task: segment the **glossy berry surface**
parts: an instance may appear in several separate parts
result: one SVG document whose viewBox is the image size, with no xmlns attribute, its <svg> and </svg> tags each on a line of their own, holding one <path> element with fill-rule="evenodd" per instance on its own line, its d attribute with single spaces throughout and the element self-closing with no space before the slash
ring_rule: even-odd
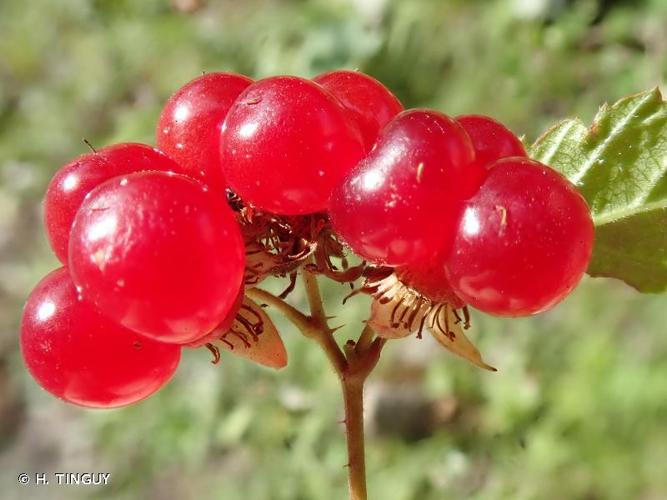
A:
<svg viewBox="0 0 667 500">
<path fill-rule="evenodd" d="M 396 266 L 420 262 L 442 251 L 453 238 L 457 214 L 464 194 L 463 189 L 474 154 L 470 141 L 462 127 L 449 117 L 434 111 L 424 110 L 412 110 L 401 113 L 385 127 L 375 147 L 344 182 L 335 190 L 330 202 L 330 213 L 335 230 L 357 254 L 373 262 Z"/>
<path fill-rule="evenodd" d="M 241 92 L 251 84 L 252 80 L 242 75 L 217 72 L 203 75 L 191 81 L 179 89 L 167 102 L 162 112 L 157 126 L 156 137 L 158 147 L 182 165 L 187 174 L 203 181 L 216 190 L 223 190 L 225 186 L 219 153 L 220 130 L 227 112 Z"/>
<path fill-rule="evenodd" d="M 362 157 L 364 150 L 360 131 L 343 106 L 336 98 L 314 82 L 295 77 L 279 76 L 258 81 L 244 91 L 230 110 L 224 123 L 221 139 L 221 159 L 225 177 L 233 191 L 250 204 L 264 210 L 279 214 L 291 215 L 312 213 L 326 209 L 332 189 L 339 184 Z"/>
<path fill-rule="evenodd" d="M 167 156 L 156 149 L 143 144 L 133 143 L 124 143 L 107 147 L 81 156 L 59 169 L 50 182 L 45 196 L 43 206 L 46 231 L 51 246 L 58 259 L 63 263 L 67 263 L 69 235 L 74 218 L 86 195 L 99 184 L 111 178 L 139 171 L 150 170 L 181 172 L 180 166 Z"/>
<path fill-rule="evenodd" d="M 245 297 L 245 290 L 243 285 L 241 285 L 234 303 L 225 317 L 213 330 L 206 335 L 192 342 L 182 344 L 186 347 L 194 348 L 204 346 L 205 344 L 213 342 L 221 338 L 222 335 L 229 331 L 233 324 L 239 311 Z"/>
<path fill-rule="evenodd" d="M 24 361 L 35 380 L 45 389 L 65 401 L 86 407 L 109 408 L 122 406 L 136 402 L 154 393 L 167 383 L 179 364 L 181 350 L 179 346 L 164 344 L 144 337 L 112 322 L 90 305 L 78 299 L 76 290 L 66 269 L 62 268 L 47 275 L 32 292 L 25 306 L 21 326 L 20 344 Z"/>
<path fill-rule="evenodd" d="M 158 172 L 143 172 L 113 179 L 99 186 L 87 197 L 77 215 L 72 230 L 70 244 L 70 267 L 74 281 L 79 288 L 84 299 L 93 303 L 106 315 L 131 329 L 158 340 L 176 343 L 188 343 L 203 337 L 225 319 L 236 300 L 244 269 L 244 246 L 238 225 L 224 198 L 207 190 L 202 184 L 184 176 Z"/>
<path fill-rule="evenodd" d="M 333 94 L 348 110 L 358 125 L 363 136 L 366 149 L 370 150 L 378 136 L 380 131 L 392 118 L 403 110 L 401 102 L 379 81 L 359 71 L 337 70 L 316 76 L 313 80 Z"/>
<path fill-rule="evenodd" d="M 487 166 L 500 159 L 508 157 L 521 156 L 527 156 L 526 152 L 520 140 L 508 129 L 501 123 L 490 117 L 482 115 L 463 115 L 455 119 L 464 127 L 472 142 L 475 150 L 477 162 L 483 166 Z"/>
<path fill-rule="evenodd" d="M 489 174 L 477 193 L 468 201 L 461 217 L 457 235 L 447 262 L 447 275 L 456 294 L 473 307 L 496 315 L 517 316 L 529 315 L 547 310 L 565 297 L 576 286 L 586 269 L 592 252 L 594 230 L 588 206 L 572 184 L 558 173 L 544 165 L 526 158 L 508 158 L 497 162 L 490 167 Z"/>
<path fill-rule="evenodd" d="M 445 259 L 441 253 L 430 258 L 422 262 L 396 268 L 395 272 L 401 282 L 409 286 L 413 289 L 432 301 L 438 303 L 448 303 L 455 309 L 463 307 L 466 304 L 456 295 L 452 289 L 446 274 L 445 265 Z"/>
</svg>

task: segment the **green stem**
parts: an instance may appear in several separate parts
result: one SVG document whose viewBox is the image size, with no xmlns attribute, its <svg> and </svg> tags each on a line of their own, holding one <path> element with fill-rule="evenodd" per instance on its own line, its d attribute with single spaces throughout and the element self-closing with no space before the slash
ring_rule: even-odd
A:
<svg viewBox="0 0 667 500">
<path fill-rule="evenodd" d="M 326 314 L 324 309 L 323 302 L 316 275 L 309 271 L 304 269 L 302 272 L 302 278 L 312 318 L 323 330 L 328 330 L 329 328 Z"/>
<path fill-rule="evenodd" d="M 295 325 L 304 336 L 311 338 L 319 344 L 327 356 L 334 369 L 339 377 L 346 368 L 347 362 L 344 355 L 332 336 L 328 331 L 321 328 L 312 318 L 307 316 L 283 300 L 268 292 L 257 288 L 247 289 L 246 294 L 250 297 L 259 301 L 269 304 L 277 309 L 290 321 Z"/>
<path fill-rule="evenodd" d="M 350 500 L 367 500 L 367 494 L 365 464 L 365 450 L 363 400 L 364 380 L 354 379 L 341 379 L 341 385 L 343 393 L 345 414 L 346 436 L 348 456 L 348 479 Z"/>
<path fill-rule="evenodd" d="M 342 351 L 334 338 L 333 331 L 329 327 L 316 275 L 304 269 L 302 276 L 303 283 L 310 309 L 310 317 L 306 315 L 280 298 L 266 291 L 255 288 L 246 291 L 247 295 L 254 299 L 271 305 L 277 309 L 307 337 L 314 339 L 326 354 L 340 380 L 343 393 L 348 457 L 348 476 L 350 500 L 367 500 L 367 488 L 366 484 L 363 392 L 365 381 L 376 365 L 386 340 L 375 336 L 373 329 L 367 324 L 362 331 L 357 341 L 349 340 Z"/>
<path fill-rule="evenodd" d="M 355 349 L 358 353 L 367 350 L 370 346 L 374 336 L 374 332 L 370 325 L 366 324 L 357 342 L 356 341 Z"/>
</svg>

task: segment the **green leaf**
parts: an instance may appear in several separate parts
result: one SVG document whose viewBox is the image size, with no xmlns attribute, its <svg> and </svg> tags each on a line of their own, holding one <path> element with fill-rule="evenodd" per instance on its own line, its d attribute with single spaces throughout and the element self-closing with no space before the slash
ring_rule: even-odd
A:
<svg viewBox="0 0 667 500">
<path fill-rule="evenodd" d="M 610 106 L 602 106 L 589 129 L 578 119 L 565 119 L 541 136 L 530 149 L 531 157 L 558 170 L 577 186 L 590 205 L 596 229 L 594 252 L 588 271 L 589 275 L 619 278 L 642 292 L 664 292 L 667 288 L 667 105 L 657 88 L 650 91 L 627 97 Z"/>
</svg>

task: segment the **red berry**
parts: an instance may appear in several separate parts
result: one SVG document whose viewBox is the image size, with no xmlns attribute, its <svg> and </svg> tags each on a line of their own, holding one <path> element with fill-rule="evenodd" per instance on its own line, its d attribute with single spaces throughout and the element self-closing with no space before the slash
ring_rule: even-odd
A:
<svg viewBox="0 0 667 500">
<path fill-rule="evenodd" d="M 332 190 L 360 160 L 363 154 L 363 146 L 360 132 L 340 102 L 320 86 L 310 81 L 295 77 L 279 76 L 258 81 L 244 91 L 230 110 L 224 123 L 221 139 L 221 153 L 224 175 L 232 189 L 247 202 L 261 209 L 275 213 L 289 215 L 312 213 L 325 209 Z"/>
<path fill-rule="evenodd" d="M 203 337 L 192 342 L 184 344 L 184 346 L 194 348 L 200 347 L 220 339 L 222 335 L 229 331 L 235 320 L 245 297 L 245 290 L 243 284 L 240 288 L 235 301 L 224 319 L 213 330 Z"/>
<path fill-rule="evenodd" d="M 585 201 L 572 184 L 559 174 L 546 166 L 526 158 L 516 157 L 498 161 L 490 167 L 489 174 L 477 193 L 467 203 L 461 217 L 458 232 L 447 261 L 447 272 L 451 285 L 459 297 L 475 308 L 498 315 L 519 316 L 534 314 L 551 308 L 573 290 L 585 271 L 591 256 L 594 232 L 590 212 Z"/>
<path fill-rule="evenodd" d="M 49 183 L 43 205 L 46 230 L 49 241 L 58 259 L 63 263 L 67 263 L 69 235 L 74 218 L 86 195 L 99 184 L 111 178 L 143 170 L 153 170 L 181 172 L 180 166 L 158 150 L 146 145 L 133 143 L 125 143 L 106 147 L 94 153 L 85 154 L 59 169 Z"/>
<path fill-rule="evenodd" d="M 210 192 L 201 184 L 184 176 L 159 172 L 142 172 L 107 181 L 90 193 L 77 214 L 71 233 L 69 258 L 72 276 L 84 299 L 93 303 L 106 315 L 131 329 L 158 340 L 175 343 L 188 343 L 203 337 L 225 319 L 236 300 L 244 270 L 244 245 L 238 225 L 224 198 Z"/>
<path fill-rule="evenodd" d="M 399 100 L 379 81 L 361 72 L 345 70 L 336 70 L 319 75 L 312 79 L 329 91 L 347 108 L 356 122 L 363 136 L 366 149 L 370 151 L 380 131 L 394 116 L 403 111 L 403 107 Z"/>
<path fill-rule="evenodd" d="M 167 383 L 177 368 L 180 358 L 180 347 L 151 340 L 112 322 L 90 305 L 78 299 L 75 287 L 65 268 L 61 268 L 46 276 L 32 292 L 26 304 L 21 325 L 21 349 L 25 363 L 35 380 L 46 390 L 68 402 L 83 406 L 101 408 L 118 407 L 136 402 L 154 393 Z"/>
<path fill-rule="evenodd" d="M 398 267 L 395 271 L 400 281 L 407 285 L 432 301 L 438 303 L 448 303 L 455 309 L 462 308 L 465 304 L 453 291 L 447 277 L 445 267 L 445 260 L 441 253 L 426 260 L 421 263 Z"/>
<path fill-rule="evenodd" d="M 474 157 L 471 143 L 461 126 L 445 115 L 429 110 L 411 110 L 399 114 L 382 132 L 375 147 L 344 182 L 334 192 L 331 199 L 330 212 L 335 230 L 357 254 L 371 261 L 395 266 L 421 262 L 444 249 L 452 238 L 462 197 L 468 193 L 461 192 Z"/>
<path fill-rule="evenodd" d="M 466 115 L 455 118 L 464 128 L 470 137 L 474 147 L 477 161 L 483 166 L 487 166 L 499 159 L 517 156 L 527 156 L 526 152 L 521 142 L 512 132 L 499 122 L 490 117 L 482 115 Z"/>
<path fill-rule="evenodd" d="M 161 114 L 157 128 L 157 146 L 182 165 L 189 175 L 202 180 L 212 188 L 221 191 L 226 187 L 221 168 L 219 152 L 220 129 L 230 107 L 242 91 L 252 83 L 251 79 L 238 74 L 217 72 L 206 74 L 194 79 L 179 89 L 168 101 Z"/>
</svg>

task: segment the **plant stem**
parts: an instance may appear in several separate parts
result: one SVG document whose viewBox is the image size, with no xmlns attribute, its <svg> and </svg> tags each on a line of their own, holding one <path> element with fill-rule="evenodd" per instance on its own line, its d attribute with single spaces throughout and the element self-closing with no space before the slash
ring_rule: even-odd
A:
<svg viewBox="0 0 667 500">
<path fill-rule="evenodd" d="M 322 329 L 328 329 L 328 323 L 316 275 L 315 274 L 304 269 L 302 272 L 302 278 L 312 318 Z"/>
<path fill-rule="evenodd" d="M 319 344 L 331 362 L 338 376 L 341 377 L 347 368 L 347 361 L 343 353 L 337 343 L 333 335 L 333 331 L 329 327 L 316 275 L 306 270 L 302 270 L 302 278 L 311 314 L 309 319 L 316 329 L 317 333 L 313 337 Z"/>
<path fill-rule="evenodd" d="M 274 307 L 279 311 L 303 333 L 307 336 L 313 336 L 305 331 L 312 329 L 308 316 L 278 297 L 262 289 L 256 288 L 250 288 L 245 291 L 246 295 L 255 300 L 261 302 L 268 304 Z"/>
<path fill-rule="evenodd" d="M 374 335 L 373 330 L 367 325 L 362 332 L 357 342 L 349 340 L 345 346 L 346 358 L 348 362 L 348 368 L 340 379 L 344 398 L 346 434 L 348 455 L 348 477 L 350 500 L 367 500 L 367 495 L 365 464 L 364 414 L 363 395 L 365 382 L 379 360 L 380 354 L 386 340 L 379 337 L 372 341 L 368 340 Z M 364 346 L 359 349 L 360 345 Z"/>
<path fill-rule="evenodd" d="M 355 349 L 358 353 L 368 349 L 373 339 L 374 331 L 367 323 L 362 331 L 360 336 L 355 345 Z"/>
<path fill-rule="evenodd" d="M 367 323 L 357 341 L 348 340 L 343 351 L 334 339 L 333 330 L 329 328 L 316 274 L 303 269 L 302 278 L 310 310 L 310 317 L 304 314 L 278 297 L 261 289 L 253 288 L 246 291 L 247 295 L 256 300 L 270 304 L 277 309 L 301 331 L 304 336 L 314 339 L 326 354 L 340 380 L 343 394 L 348 456 L 348 476 L 350 500 L 367 500 L 367 489 L 366 485 L 363 393 L 365 381 L 376 365 L 386 340 L 376 336 L 373 330 Z"/>
<path fill-rule="evenodd" d="M 367 500 L 367 494 L 365 468 L 365 450 L 363 404 L 364 381 L 356 378 L 342 378 L 341 383 L 344 401 L 346 433 L 348 456 L 348 479 L 350 500 Z"/>
<path fill-rule="evenodd" d="M 324 351 L 337 374 L 339 378 L 348 365 L 345 356 L 329 331 L 324 329 L 315 322 L 312 318 L 305 315 L 283 300 L 268 292 L 258 288 L 246 289 L 246 294 L 250 297 L 263 302 L 270 304 L 284 314 L 286 318 L 294 324 L 304 336 L 314 339 L 321 347 Z"/>
</svg>

